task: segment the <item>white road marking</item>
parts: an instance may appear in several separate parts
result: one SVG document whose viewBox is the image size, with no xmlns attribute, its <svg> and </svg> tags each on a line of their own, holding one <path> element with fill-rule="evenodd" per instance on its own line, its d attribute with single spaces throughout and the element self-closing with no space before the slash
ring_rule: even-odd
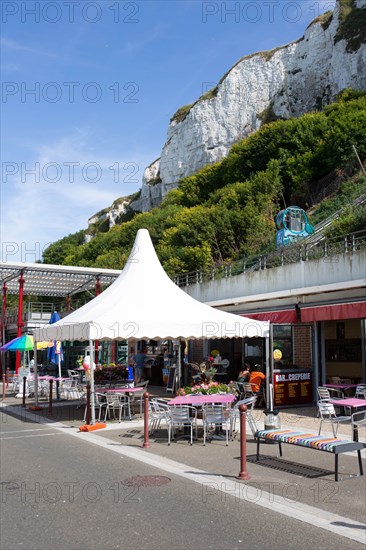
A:
<svg viewBox="0 0 366 550">
<path fill-rule="evenodd" d="M 0 432 L 0 435 L 6 435 L 16 433 L 22 433 L 32 431 L 30 432 L 37 431 L 45 431 L 45 428 L 34 428 L 36 429 L 31 429 L 19 430 L 4 432 Z"/>
<path fill-rule="evenodd" d="M 22 435 L 16 436 L 4 437 L 0 437 L 0 440 L 16 439 L 31 438 L 37 437 L 52 436 L 56 436 L 65 435 L 65 433 L 44 433 L 42 434 L 27 435 L 21 436 Z"/>
</svg>

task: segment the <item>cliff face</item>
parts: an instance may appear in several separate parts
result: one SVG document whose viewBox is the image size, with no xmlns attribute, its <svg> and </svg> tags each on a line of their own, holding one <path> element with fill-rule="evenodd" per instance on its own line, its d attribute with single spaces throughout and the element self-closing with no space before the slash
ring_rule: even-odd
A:
<svg viewBox="0 0 366 550">
<path fill-rule="evenodd" d="M 217 87 L 200 98 L 191 106 L 180 109 L 172 118 L 168 127 L 167 138 L 160 157 L 145 169 L 140 197 L 129 205 L 135 210 L 146 211 L 158 205 L 169 190 L 177 186 L 180 179 L 195 172 L 206 165 L 214 163 L 225 157 L 233 144 L 258 129 L 265 122 L 279 118 L 287 119 L 315 110 L 332 101 L 339 92 L 349 87 L 359 90 L 366 90 L 366 65 L 365 24 L 366 0 L 338 0 L 334 12 L 323 15 L 311 23 L 300 40 L 269 52 L 260 52 L 242 59 L 224 76 Z"/>
</svg>

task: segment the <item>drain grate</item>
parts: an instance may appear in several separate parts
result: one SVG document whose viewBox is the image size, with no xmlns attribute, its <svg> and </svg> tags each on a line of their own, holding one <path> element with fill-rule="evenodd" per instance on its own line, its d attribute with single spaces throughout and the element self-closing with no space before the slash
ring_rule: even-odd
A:
<svg viewBox="0 0 366 550">
<path fill-rule="evenodd" d="M 159 486 L 167 484 L 171 482 L 171 478 L 164 476 L 154 475 L 152 476 L 137 476 L 128 478 L 121 482 L 123 486 L 124 485 L 128 487 L 144 487 Z"/>
</svg>

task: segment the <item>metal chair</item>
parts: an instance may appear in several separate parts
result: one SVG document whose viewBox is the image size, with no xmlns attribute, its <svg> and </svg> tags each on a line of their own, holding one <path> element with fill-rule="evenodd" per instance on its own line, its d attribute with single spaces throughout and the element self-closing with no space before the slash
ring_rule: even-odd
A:
<svg viewBox="0 0 366 550">
<path fill-rule="evenodd" d="M 318 395 L 320 400 L 324 400 L 325 399 L 329 400 L 334 399 L 342 399 L 344 396 L 342 391 L 338 389 L 319 386 L 317 389 Z"/>
<path fill-rule="evenodd" d="M 354 440 L 358 441 L 358 427 L 362 427 L 366 428 L 366 410 L 362 410 L 364 411 L 359 411 L 354 413 L 351 415 L 351 419 L 354 436 Z"/>
<path fill-rule="evenodd" d="M 143 401 L 143 396 L 146 391 L 147 391 L 147 387 L 149 383 L 149 381 L 144 381 L 146 382 L 141 382 L 135 385 L 135 388 L 142 388 L 138 391 L 131 392 L 130 396 L 130 400 L 131 410 L 133 412 L 136 402 L 139 401 L 139 411 L 141 415 L 142 413 Z"/>
<path fill-rule="evenodd" d="M 168 430 L 168 426 L 170 419 L 170 408 L 166 402 L 160 399 L 152 398 L 154 399 L 149 400 L 149 434 L 151 435 L 160 428 L 161 422 L 164 421 Z"/>
<path fill-rule="evenodd" d="M 226 441 L 226 445 L 228 445 L 230 426 L 231 426 L 230 411 L 226 406 L 222 405 L 207 405 L 203 407 L 203 418 L 204 438 L 203 445 L 207 444 L 206 443 L 206 439 L 207 435 L 209 429 L 214 426 L 216 428 L 221 427 L 221 430 L 225 425 Z"/>
<path fill-rule="evenodd" d="M 255 396 L 254 395 L 254 393 L 252 385 L 248 382 L 247 382 L 242 383 L 244 398 L 243 396 L 244 399 Z"/>
<path fill-rule="evenodd" d="M 224 359 L 221 361 L 221 365 L 222 373 L 226 374 L 227 372 L 227 370 L 230 365 L 230 361 L 228 359 Z"/>
<path fill-rule="evenodd" d="M 366 385 L 364 384 L 358 384 L 355 391 L 355 398 L 359 398 L 366 399 Z"/>
<path fill-rule="evenodd" d="M 112 393 L 107 393 L 106 396 L 107 405 L 106 406 L 105 421 L 107 417 L 111 418 L 111 410 L 113 413 L 114 419 L 116 419 L 116 415 L 115 412 L 118 411 L 118 421 L 121 422 L 122 416 L 122 412 L 125 411 L 128 413 L 124 415 L 127 416 L 130 420 L 131 418 L 130 401 L 128 396 L 120 393 L 116 394 Z"/>
<path fill-rule="evenodd" d="M 239 406 L 243 404 L 247 406 L 246 418 L 254 436 L 258 428 L 255 421 L 253 415 L 253 411 L 255 403 L 258 397 L 254 395 L 254 396 L 238 401 L 234 406 L 229 412 L 230 416 L 230 438 L 233 440 L 235 437 L 235 430 L 236 420 L 240 420 L 240 415 Z"/>
<path fill-rule="evenodd" d="M 68 369 L 70 370 L 67 370 L 68 377 L 71 381 L 72 380 L 74 386 L 76 386 L 80 381 L 80 375 L 78 371 L 72 370 Z"/>
<path fill-rule="evenodd" d="M 107 409 L 106 411 L 107 405 L 107 399 L 105 394 L 96 392 L 95 395 L 95 407 L 99 409 L 98 416 L 98 421 L 100 421 L 102 411 L 105 409 L 105 416 L 104 420 L 106 419 Z M 83 419 L 86 420 L 87 407 L 86 405 Z"/>
<path fill-rule="evenodd" d="M 320 418 L 320 423 L 318 435 L 320 435 L 323 422 L 331 422 L 333 434 L 336 439 L 339 426 L 339 423 L 344 422 L 351 422 L 351 416 L 337 416 L 335 412 L 334 405 L 325 399 L 317 402 Z"/>
<path fill-rule="evenodd" d="M 168 445 L 170 445 L 171 440 L 171 436 L 175 437 L 175 428 L 183 428 L 190 427 L 190 445 L 194 444 L 193 443 L 193 426 L 195 426 L 196 436 L 197 440 L 197 410 L 193 407 L 186 405 L 182 406 L 170 407 L 170 417 L 168 421 Z"/>
<path fill-rule="evenodd" d="M 69 400 L 72 399 L 80 399 L 85 391 L 77 384 L 75 380 L 71 379 L 66 379 L 62 381 L 60 388 L 60 396 L 65 399 Z M 56 384 L 53 385 L 56 386 Z"/>
</svg>

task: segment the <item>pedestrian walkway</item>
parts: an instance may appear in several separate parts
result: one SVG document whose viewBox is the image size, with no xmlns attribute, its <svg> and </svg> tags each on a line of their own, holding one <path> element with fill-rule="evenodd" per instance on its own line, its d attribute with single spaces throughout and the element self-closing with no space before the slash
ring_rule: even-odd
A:
<svg viewBox="0 0 366 550">
<path fill-rule="evenodd" d="M 203 505 L 213 499 L 234 498 L 247 500 L 258 506 L 274 509 L 281 513 L 335 532 L 355 541 L 363 542 L 364 532 L 361 528 L 365 515 L 365 478 L 355 477 L 336 483 L 333 478 L 334 458 L 331 454 L 285 445 L 282 460 L 277 457 L 278 447 L 274 444 L 262 445 L 263 458 L 259 463 L 255 459 L 256 446 L 250 430 L 247 436 L 247 470 L 251 479 L 245 482 L 235 479 L 240 470 L 240 449 L 238 436 L 226 446 L 224 441 L 213 440 L 203 447 L 201 439 L 190 446 L 185 438 L 179 438 L 168 447 L 166 428 L 161 428 L 150 440 L 151 448 L 142 449 L 143 435 L 143 417 L 137 414 L 132 421 L 108 422 L 106 429 L 91 433 L 81 433 L 79 429 L 83 422 L 85 404 L 66 401 L 54 402 L 52 418 L 48 414 L 47 402 L 42 403 L 43 410 L 34 412 L 24 409 L 19 401 L 9 397 L 1 405 L 3 412 L 17 416 L 25 420 L 49 424 L 82 440 L 154 466 L 167 473 L 172 472 L 202 484 Z M 315 408 L 298 409 L 281 412 L 281 427 L 290 427 L 317 433 L 319 423 Z M 340 478 L 359 473 L 356 452 L 340 456 Z M 351 426 L 343 425 L 340 429 L 340 436 L 351 439 Z M 263 411 L 255 409 L 254 414 L 259 428 L 263 427 Z M 162 389 L 151 388 L 150 393 L 162 393 Z M 365 434 L 360 432 L 360 440 L 365 441 Z"/>
</svg>

